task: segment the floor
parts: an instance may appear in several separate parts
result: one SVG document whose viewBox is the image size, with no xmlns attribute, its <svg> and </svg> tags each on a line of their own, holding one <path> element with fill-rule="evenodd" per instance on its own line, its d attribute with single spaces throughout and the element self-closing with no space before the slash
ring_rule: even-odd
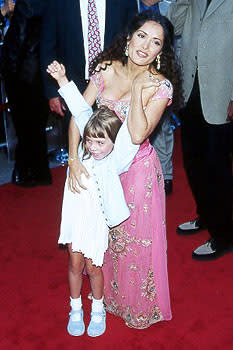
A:
<svg viewBox="0 0 233 350">
<path fill-rule="evenodd" d="M 7 155 L 5 147 L 1 147 L 0 150 L 0 185 L 7 183 L 11 181 L 11 175 L 13 167 L 14 162 L 8 162 Z"/>
<path fill-rule="evenodd" d="M 0 148 L 0 185 L 2 185 L 10 182 L 11 181 L 11 177 L 14 165 L 14 161 L 8 161 L 8 157 L 6 147 L 4 147 L 4 146 Z M 57 152 L 53 152 L 49 154 L 49 160 L 50 168 L 54 168 L 64 164 L 64 161 L 62 164 L 60 154 Z"/>
</svg>

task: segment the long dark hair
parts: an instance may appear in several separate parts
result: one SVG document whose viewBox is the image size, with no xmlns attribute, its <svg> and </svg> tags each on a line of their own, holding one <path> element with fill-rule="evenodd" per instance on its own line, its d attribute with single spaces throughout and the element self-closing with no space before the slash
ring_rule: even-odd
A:
<svg viewBox="0 0 233 350">
<path fill-rule="evenodd" d="M 172 107 L 175 112 L 183 106 L 183 94 L 181 76 L 181 72 L 175 52 L 174 47 L 174 33 L 173 26 L 167 18 L 152 10 L 148 10 L 134 16 L 126 31 L 114 40 L 110 46 L 97 56 L 90 68 L 90 73 L 92 74 L 98 69 L 97 66 L 103 62 L 107 62 L 99 68 L 105 70 L 107 66 L 112 64 L 113 61 L 120 61 L 125 66 L 129 58 L 125 55 L 125 51 L 127 43 L 132 37 L 134 33 L 148 21 L 153 21 L 160 24 L 162 26 L 164 33 L 164 42 L 160 59 L 161 65 L 159 71 L 159 73 L 163 75 L 170 80 L 174 87 L 173 102 Z M 156 61 L 155 59 L 150 65 L 150 70 L 153 68 L 158 71 Z"/>
</svg>

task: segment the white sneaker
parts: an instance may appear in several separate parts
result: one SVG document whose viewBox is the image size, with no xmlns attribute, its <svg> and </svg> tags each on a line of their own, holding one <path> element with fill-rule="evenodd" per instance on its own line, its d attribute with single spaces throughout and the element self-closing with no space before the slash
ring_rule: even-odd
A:
<svg viewBox="0 0 233 350">
<path fill-rule="evenodd" d="M 200 219 L 201 218 L 196 218 L 196 219 L 184 223 L 179 225 L 177 228 L 177 233 L 185 235 L 194 234 L 201 231 L 202 230 L 203 230 L 206 228 L 201 224 Z"/>
<path fill-rule="evenodd" d="M 215 239 L 211 238 L 206 242 L 193 251 L 192 256 L 194 259 L 199 260 L 212 260 L 217 258 L 225 254 L 233 251 L 233 248 L 231 244 L 223 247 L 218 247 L 216 244 L 216 243 Z"/>
<path fill-rule="evenodd" d="M 200 246 L 196 249 L 194 251 L 195 254 L 198 255 L 207 255 L 212 254 L 216 252 L 216 249 L 211 241 L 212 240 L 208 240 L 207 242 Z"/>
</svg>

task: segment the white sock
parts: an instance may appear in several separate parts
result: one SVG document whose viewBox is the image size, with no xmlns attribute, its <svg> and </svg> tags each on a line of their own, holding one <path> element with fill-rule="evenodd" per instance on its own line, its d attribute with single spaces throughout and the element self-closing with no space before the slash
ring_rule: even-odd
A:
<svg viewBox="0 0 233 350">
<path fill-rule="evenodd" d="M 81 309 L 82 305 L 81 295 L 79 298 L 78 298 L 74 298 L 74 300 L 71 296 L 70 299 L 70 305 L 72 309 L 72 310 L 79 311 Z M 79 314 L 75 314 L 73 315 L 72 316 L 72 321 L 80 321 L 81 319 L 81 315 Z"/>
<path fill-rule="evenodd" d="M 92 298 L 92 312 L 102 312 L 104 309 L 103 300 L 103 296 L 102 298 L 98 300 L 93 297 Z M 92 315 L 92 321 L 97 323 L 101 322 L 102 318 L 103 317 L 99 316 L 94 315 L 93 317 Z"/>
</svg>

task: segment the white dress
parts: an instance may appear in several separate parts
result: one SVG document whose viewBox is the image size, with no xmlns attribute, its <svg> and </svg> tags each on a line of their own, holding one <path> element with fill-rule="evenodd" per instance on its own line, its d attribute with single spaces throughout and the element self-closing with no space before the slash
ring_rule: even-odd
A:
<svg viewBox="0 0 233 350">
<path fill-rule="evenodd" d="M 98 197 L 94 180 L 90 177 L 88 180 L 84 175 L 82 180 L 87 188 L 87 190 L 80 189 L 80 194 L 71 192 L 68 188 L 68 178 L 66 179 L 64 191 L 61 226 L 60 229 L 60 236 L 58 242 L 60 244 L 72 243 L 72 252 L 81 252 L 85 258 L 88 258 L 92 260 L 93 265 L 102 266 L 104 254 L 108 246 L 108 233 L 109 229 L 105 220 Z"/>
</svg>

